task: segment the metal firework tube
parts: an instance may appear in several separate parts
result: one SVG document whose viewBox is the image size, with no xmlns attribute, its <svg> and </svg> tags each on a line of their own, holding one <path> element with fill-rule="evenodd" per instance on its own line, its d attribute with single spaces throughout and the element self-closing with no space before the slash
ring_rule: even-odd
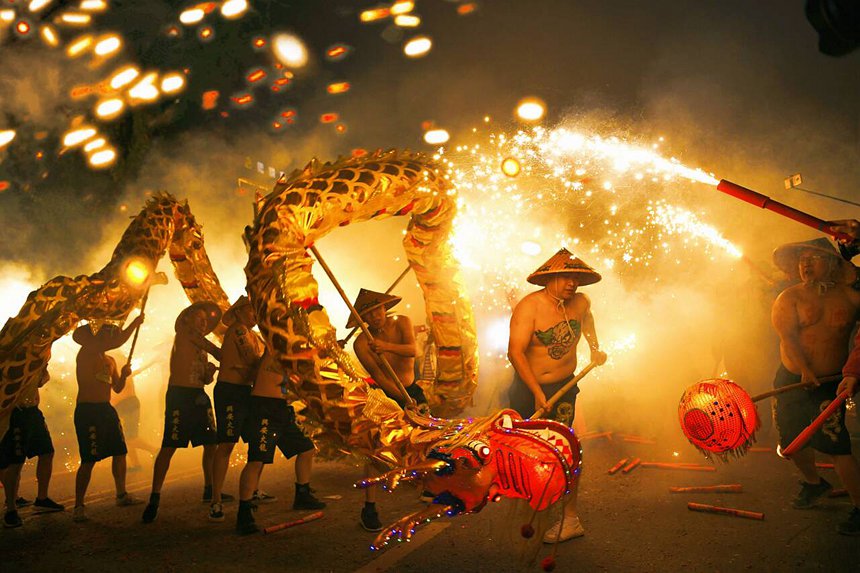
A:
<svg viewBox="0 0 860 573">
<path fill-rule="evenodd" d="M 641 459 L 639 458 L 634 458 L 629 464 L 622 469 L 622 473 L 626 474 L 630 472 L 641 464 Z"/>
<path fill-rule="evenodd" d="M 321 511 L 319 511 L 308 515 L 300 519 L 288 522 L 285 522 L 267 527 L 263 529 L 264 534 L 269 534 L 273 533 L 322 518 L 325 514 Z"/>
<path fill-rule="evenodd" d="M 815 467 L 821 469 L 835 469 L 835 464 L 833 463 L 821 463 L 819 462 L 815 464 Z"/>
<path fill-rule="evenodd" d="M 669 492 L 674 493 L 742 493 L 742 484 L 726 484 L 724 485 L 702 486 L 678 487 L 669 487 Z"/>
<path fill-rule="evenodd" d="M 782 457 L 787 458 L 802 448 L 823 425 L 830 416 L 840 408 L 842 404 L 849 396 L 848 392 L 844 391 L 835 398 L 808 427 L 801 432 L 785 449 L 779 452 Z"/>
<path fill-rule="evenodd" d="M 721 514 L 736 517 L 759 520 L 764 520 L 764 513 L 755 512 L 730 508 L 719 507 L 711 505 L 701 504 L 690 502 L 688 504 L 688 509 L 692 511 Z"/>
<path fill-rule="evenodd" d="M 642 462 L 641 465 L 644 468 L 666 469 L 695 471 L 716 472 L 716 468 L 711 466 L 693 465 L 673 463 L 649 462 Z"/>
<path fill-rule="evenodd" d="M 769 197 L 724 179 L 717 184 L 717 190 L 761 208 L 766 209 L 820 231 L 831 236 L 838 241 L 849 243 L 854 243 L 853 237 L 845 233 L 833 231 L 831 226 L 825 221 L 784 204 L 773 200 Z"/>
<path fill-rule="evenodd" d="M 612 475 L 616 473 L 628 462 L 629 458 L 624 458 L 620 460 L 613 466 L 608 470 L 608 475 Z"/>
</svg>

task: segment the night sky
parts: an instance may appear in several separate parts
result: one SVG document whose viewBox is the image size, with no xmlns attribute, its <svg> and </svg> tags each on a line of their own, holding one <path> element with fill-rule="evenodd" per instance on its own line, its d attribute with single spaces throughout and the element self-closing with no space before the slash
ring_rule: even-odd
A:
<svg viewBox="0 0 860 573">
<path fill-rule="evenodd" d="M 477 2 L 477 11 L 459 16 L 460 1 L 421 0 L 413 10 L 423 19 L 418 30 L 398 30 L 389 21 L 361 24 L 358 13 L 377 4 L 362 2 L 251 2 L 251 11 L 238 21 L 210 18 L 215 39 L 202 43 L 191 28 L 174 40 L 163 33 L 189 2 L 113 1 L 109 12 L 95 18 L 94 29 L 120 31 L 127 42 L 122 59 L 165 70 L 189 68 L 189 88 L 177 98 L 139 109 L 103 126 L 121 156 L 112 168 L 98 172 L 89 169 L 81 153 L 69 152 L 58 158 L 59 140 L 74 115 L 90 113 L 93 100 L 72 101 L 67 93 L 84 79 L 102 77 L 107 67 L 88 71 L 85 59 L 71 61 L 33 37 L 23 40 L 6 31 L 0 49 L 0 129 L 16 128 L 18 137 L 0 153 L 0 180 L 10 184 L 0 195 L 0 261 L 26 263 L 48 273 L 80 274 L 90 246 L 104 240 L 102 228 L 139 210 L 147 190 L 162 189 L 194 199 L 160 161 L 167 157 L 206 181 L 226 210 L 248 201 L 235 193 L 236 178 L 255 173 L 244 166 L 248 158 L 289 171 L 315 156 L 328 160 L 356 149 L 402 147 L 433 152 L 422 139 L 422 122 L 429 121 L 451 132 L 453 145 L 466 140 L 470 129 L 489 115 L 498 129 L 515 129 L 514 106 L 523 96 L 540 96 L 547 104 L 546 126 L 569 121 L 604 135 L 646 141 L 665 136 L 664 151 L 684 162 L 736 181 L 827 218 L 856 214 L 856 208 L 782 189 L 782 178 L 801 171 L 805 187 L 856 200 L 860 195 L 860 51 L 838 58 L 821 54 L 801 1 L 658 2 L 541 0 Z M 312 60 L 296 72 L 289 90 L 275 94 L 258 87 L 256 104 L 238 109 L 229 104 L 229 96 L 247 90 L 246 73 L 273 63 L 269 50 L 252 50 L 251 40 L 279 31 L 290 31 L 305 40 Z M 430 36 L 435 43 L 429 55 L 413 60 L 402 56 L 403 40 L 418 33 Z M 718 212 L 713 222 L 726 231 L 747 229 L 750 221 Z M 743 208 L 741 215 L 775 227 L 778 238 L 798 230 Z M 295 124 L 276 132 L 269 125 L 286 108 L 297 112 Z M 340 42 L 353 48 L 342 62 L 326 61 L 325 49 Z M 216 110 L 201 110 L 201 93 L 216 89 L 222 93 Z M 352 90 L 339 96 L 326 94 L 327 83 L 348 80 Z M 319 121 L 320 114 L 338 112 L 345 134 Z M 729 198 L 719 198 L 715 209 L 728 208 Z"/>
</svg>

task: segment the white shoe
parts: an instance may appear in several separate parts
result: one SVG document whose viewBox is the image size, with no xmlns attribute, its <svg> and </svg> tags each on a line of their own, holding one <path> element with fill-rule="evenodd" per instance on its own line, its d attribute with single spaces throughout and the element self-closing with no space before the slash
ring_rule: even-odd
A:
<svg viewBox="0 0 860 573">
<path fill-rule="evenodd" d="M 578 517 L 573 518 L 565 518 L 563 529 L 561 520 L 548 529 L 543 538 L 543 542 L 550 544 L 558 542 L 562 542 L 585 535 L 585 531 Z M 559 529 L 561 529 L 561 533 L 559 536 Z"/>
</svg>

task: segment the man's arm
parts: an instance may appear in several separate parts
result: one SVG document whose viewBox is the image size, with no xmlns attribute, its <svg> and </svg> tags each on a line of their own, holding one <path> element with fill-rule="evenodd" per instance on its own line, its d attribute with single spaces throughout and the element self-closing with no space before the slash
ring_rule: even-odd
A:
<svg viewBox="0 0 860 573">
<path fill-rule="evenodd" d="M 853 348 L 842 370 L 843 379 L 837 388 L 837 395 L 847 390 L 852 397 L 860 388 L 860 384 L 857 383 L 860 378 L 860 330 L 859 328 L 855 336 Z"/>
<path fill-rule="evenodd" d="M 799 342 L 799 321 L 796 308 L 796 304 L 792 297 L 783 291 L 777 298 L 772 307 L 772 323 L 780 338 L 783 351 L 787 358 L 800 369 L 802 381 L 807 381 L 818 385 L 819 381 L 812 370 Z"/>
<path fill-rule="evenodd" d="M 198 348 L 204 350 L 220 362 L 221 358 L 221 349 L 206 338 L 197 334 L 190 334 L 189 338 L 192 344 Z"/>
<path fill-rule="evenodd" d="M 108 355 L 108 359 L 110 364 L 110 373 L 112 384 L 111 383 L 112 390 L 116 393 L 120 393 L 124 388 L 128 377 L 131 373 L 131 369 L 130 364 L 124 365 L 121 372 L 117 372 L 116 362 L 114 358 Z"/>
<path fill-rule="evenodd" d="M 358 337 L 354 343 L 353 348 L 359 361 L 371 377 L 383 390 L 388 396 L 402 403 L 405 399 L 402 395 L 398 387 L 378 365 L 373 352 L 369 347 L 366 338 L 363 334 Z"/>
<path fill-rule="evenodd" d="M 596 332 L 594 320 L 591 310 L 590 300 L 587 296 L 583 294 L 586 304 L 586 309 L 583 315 L 582 328 L 583 335 L 589 345 L 590 351 L 590 357 L 591 361 L 601 365 L 606 362 L 607 356 L 605 352 L 601 351 Z"/>
<path fill-rule="evenodd" d="M 526 351 L 530 343 L 534 324 L 529 303 L 521 301 L 515 308 L 511 318 L 508 352 L 508 357 L 519 377 L 535 397 L 535 410 L 539 409 L 546 405 L 546 397 L 533 372 L 526 356 Z"/>
<path fill-rule="evenodd" d="M 370 345 L 371 349 L 376 353 L 387 352 L 405 357 L 416 357 L 417 351 L 414 335 L 413 327 L 410 319 L 405 316 L 399 315 L 393 318 L 397 327 L 399 343 L 377 339 Z"/>
</svg>

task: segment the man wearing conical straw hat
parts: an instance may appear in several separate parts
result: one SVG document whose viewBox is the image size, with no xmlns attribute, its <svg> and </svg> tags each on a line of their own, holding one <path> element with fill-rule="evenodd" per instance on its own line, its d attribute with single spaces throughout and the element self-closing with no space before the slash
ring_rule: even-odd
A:
<svg viewBox="0 0 860 573">
<path fill-rule="evenodd" d="M 853 329 L 860 316 L 860 292 L 851 286 L 856 277 L 856 269 L 849 263 L 843 260 L 827 238 L 783 245 L 773 252 L 774 262 L 780 269 L 801 282 L 784 290 L 777 298 L 772 309 L 772 322 L 780 338 L 780 366 L 774 381 L 776 388 L 804 381 L 815 384 L 810 389 L 781 394 L 776 398 L 774 410 L 781 448 L 786 448 L 818 415 L 836 396 L 838 390 L 849 385 L 839 386 L 843 368 L 849 355 L 849 341 Z M 814 434 L 807 446 L 792 455 L 791 459 L 802 475 L 801 489 L 791 504 L 796 510 L 814 507 L 831 486 L 816 470 L 814 450 L 833 456 L 836 472 L 848 492 L 854 507 L 847 521 L 839 524 L 837 531 L 847 535 L 860 535 L 860 466 L 852 454 L 850 437 L 845 425 L 844 406 L 826 421 L 822 429 Z"/>
<path fill-rule="evenodd" d="M 543 288 L 524 297 L 514 308 L 511 320 L 508 356 L 516 372 L 509 392 L 510 406 L 525 417 L 546 405 L 548 399 L 573 378 L 577 363 L 576 349 L 581 336 L 585 336 L 591 350 L 591 361 L 603 365 L 607 355 L 600 350 L 589 298 L 585 294 L 577 292 L 578 287 L 593 284 L 601 280 L 601 275 L 563 247 L 527 278 L 528 282 Z M 548 530 L 544 538 L 547 543 L 563 541 L 584 535 L 584 530 L 576 513 L 576 487 L 564 510 L 564 518 Z M 547 417 L 572 424 L 578 387 L 573 387 L 559 400 Z"/>
<path fill-rule="evenodd" d="M 419 404 L 425 404 L 427 400 L 420 386 L 415 381 L 414 365 L 417 352 L 412 323 L 408 317 L 401 315 L 389 315 L 388 311 L 401 301 L 400 297 L 361 288 L 353 305 L 362 320 L 367 324 L 372 340 L 363 332 L 355 339 L 353 348 L 357 358 L 376 384 L 402 407 L 406 407 L 406 401 L 399 389 L 396 381 L 392 379 L 383 364 L 383 360 L 387 360 L 408 394 Z M 375 503 L 376 497 L 375 488 L 366 488 L 365 493 L 365 504 L 361 512 L 360 524 L 366 531 L 379 531 L 383 528 Z M 346 328 L 358 327 L 358 321 L 351 315 Z M 365 465 L 365 474 L 370 476 L 371 466 Z"/>
</svg>

